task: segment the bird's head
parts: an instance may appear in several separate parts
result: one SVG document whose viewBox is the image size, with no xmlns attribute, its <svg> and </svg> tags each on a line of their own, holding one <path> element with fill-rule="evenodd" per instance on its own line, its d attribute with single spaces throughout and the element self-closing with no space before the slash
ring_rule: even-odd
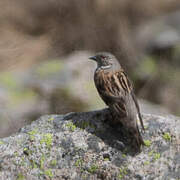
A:
<svg viewBox="0 0 180 180">
<path fill-rule="evenodd" d="M 110 69 L 112 66 L 116 64 L 119 65 L 119 64 L 115 56 L 110 53 L 106 52 L 102 52 L 98 53 L 94 56 L 88 58 L 91 59 L 97 62 L 98 68 L 106 69 Z"/>
</svg>

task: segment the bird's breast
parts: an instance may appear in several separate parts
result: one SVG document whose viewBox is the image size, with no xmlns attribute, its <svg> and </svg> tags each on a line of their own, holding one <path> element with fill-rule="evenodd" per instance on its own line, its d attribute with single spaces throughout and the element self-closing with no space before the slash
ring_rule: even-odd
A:
<svg viewBox="0 0 180 180">
<path fill-rule="evenodd" d="M 98 90 L 98 91 L 100 90 L 104 91 L 111 90 L 111 74 L 108 72 L 103 71 L 105 70 L 98 70 L 95 72 L 94 79 L 95 83 Z"/>
<path fill-rule="evenodd" d="M 127 93 L 125 92 L 130 91 L 124 84 L 122 80 L 123 76 L 122 72 L 107 72 L 103 70 L 98 70 L 95 72 L 94 79 L 95 83 L 98 90 L 98 91 L 102 91 L 111 92 L 109 93 L 116 95 L 120 95 L 122 92 Z"/>
</svg>

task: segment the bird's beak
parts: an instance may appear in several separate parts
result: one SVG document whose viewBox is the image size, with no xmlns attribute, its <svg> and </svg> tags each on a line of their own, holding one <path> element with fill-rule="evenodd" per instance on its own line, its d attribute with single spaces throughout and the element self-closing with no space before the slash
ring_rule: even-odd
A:
<svg viewBox="0 0 180 180">
<path fill-rule="evenodd" d="M 97 61 L 97 60 L 96 56 L 92 56 L 92 57 L 87 58 L 95 61 Z"/>
</svg>

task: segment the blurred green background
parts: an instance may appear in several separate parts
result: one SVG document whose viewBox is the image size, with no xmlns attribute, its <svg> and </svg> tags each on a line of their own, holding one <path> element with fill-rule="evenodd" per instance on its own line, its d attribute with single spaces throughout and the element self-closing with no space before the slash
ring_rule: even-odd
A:
<svg viewBox="0 0 180 180">
<path fill-rule="evenodd" d="M 88 57 L 99 51 L 108 51 L 116 55 L 120 62 L 127 72 L 134 85 L 136 94 L 140 100 L 141 108 L 143 112 L 149 113 L 164 114 L 171 113 L 176 115 L 180 115 L 180 27 L 180 4 L 179 0 L 136 0 L 135 2 L 131 0 L 115 0 L 111 1 L 107 0 L 70 0 L 66 1 L 54 0 L 20 0 L 16 1 L 8 0 L 0 0 L 0 5 L 1 9 L 0 14 L 0 137 L 7 136 L 15 132 L 24 125 L 29 123 L 44 114 L 48 114 L 65 113 L 73 111 L 85 111 L 103 108 L 104 104 L 97 94 L 93 81 L 93 75 L 96 65 L 92 62 L 88 61 Z"/>
</svg>

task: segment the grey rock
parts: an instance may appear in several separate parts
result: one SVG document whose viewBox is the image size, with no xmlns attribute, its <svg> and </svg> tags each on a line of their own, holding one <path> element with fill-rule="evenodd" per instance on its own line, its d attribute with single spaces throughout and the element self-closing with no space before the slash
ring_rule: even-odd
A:
<svg viewBox="0 0 180 180">
<path fill-rule="evenodd" d="M 96 111 L 75 113 L 71 113 L 64 115 L 47 115 L 22 128 L 19 132 L 9 137 L 0 139 L 0 180 L 9 179 L 54 179 L 71 180 L 84 179 L 88 180 L 97 179 L 113 180 L 120 179 L 131 180 L 143 179 L 141 180 L 160 179 L 179 179 L 180 177 L 180 128 L 180 119 L 176 117 L 169 115 L 165 117 L 149 114 L 143 114 L 143 118 L 145 123 L 146 131 L 143 135 L 146 146 L 142 147 L 141 153 L 134 153 L 132 148 L 129 143 L 129 138 L 122 127 L 115 128 L 107 122 L 110 117 L 108 108 Z"/>
</svg>

